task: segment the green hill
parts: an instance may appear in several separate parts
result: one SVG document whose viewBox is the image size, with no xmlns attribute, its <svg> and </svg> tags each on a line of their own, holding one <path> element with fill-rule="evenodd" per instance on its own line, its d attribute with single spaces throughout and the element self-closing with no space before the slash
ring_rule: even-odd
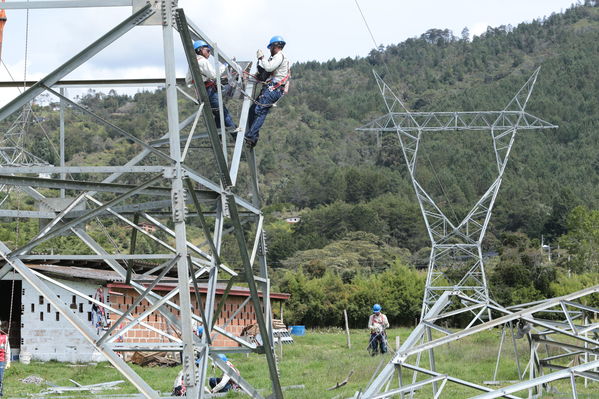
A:
<svg viewBox="0 0 599 399">
<path fill-rule="evenodd" d="M 565 216 L 577 204 L 599 209 L 599 7 L 590 2 L 546 18 L 518 25 L 491 28 L 471 41 L 441 29 L 431 29 L 419 37 L 371 51 L 368 56 L 323 62 L 304 62 L 293 65 L 292 89 L 267 119 L 257 151 L 268 220 L 270 261 L 274 267 L 293 266 L 292 256 L 298 251 L 323 248 L 355 231 L 372 232 L 383 245 L 410 249 L 412 255 L 429 244 L 395 136 L 384 136 L 379 147 L 375 136 L 354 130 L 386 112 L 371 71 L 375 69 L 402 98 L 409 109 L 416 111 L 501 110 L 538 66 L 543 67 L 527 110 L 545 120 L 558 125 L 560 129 L 519 133 L 491 221 L 488 248 L 495 245 L 494 237 L 505 231 L 521 231 L 533 238 L 555 239 L 566 231 Z M 451 133 L 426 136 L 418 163 L 418 177 L 448 215 L 462 216 L 487 187 L 495 173 L 489 138 L 479 133 Z M 150 139 L 166 130 L 163 92 L 139 93 L 134 96 L 89 92 L 79 102 L 141 138 Z M 70 164 L 124 164 L 137 150 L 113 132 L 69 111 L 67 131 L 67 157 Z M 44 118 L 45 132 L 33 125 L 28 132 L 28 150 L 40 157 L 56 163 L 56 154 L 43 135 L 57 138 L 58 116 L 47 106 L 36 106 L 36 112 Z M 283 215 L 298 214 L 303 220 L 292 228 L 281 221 Z"/>
</svg>

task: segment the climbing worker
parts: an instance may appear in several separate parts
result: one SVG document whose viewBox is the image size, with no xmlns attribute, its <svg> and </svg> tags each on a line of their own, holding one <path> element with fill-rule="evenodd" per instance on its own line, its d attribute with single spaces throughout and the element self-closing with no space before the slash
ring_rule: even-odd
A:
<svg viewBox="0 0 599 399">
<path fill-rule="evenodd" d="M 4 370 L 10 368 L 11 354 L 8 333 L 4 330 L 6 323 L 0 321 L 0 397 L 3 396 L 3 384 Z"/>
<path fill-rule="evenodd" d="M 212 377 L 209 379 L 210 391 L 212 393 L 222 393 L 227 392 L 230 390 L 237 390 L 238 386 L 235 380 L 236 375 L 230 375 L 224 372 L 222 378 L 218 378 Z M 240 374 L 238 370 L 237 370 L 224 354 L 218 354 L 218 358 L 224 362 L 238 377 Z"/>
<path fill-rule="evenodd" d="M 282 96 L 286 93 L 288 89 L 291 70 L 289 61 L 285 56 L 282 51 L 286 43 L 282 36 L 273 36 L 267 47 L 270 51 L 270 57 L 266 60 L 261 49 L 257 50 L 259 79 L 266 82 L 261 92 L 255 103 L 251 106 L 249 114 L 248 123 L 249 128 L 245 135 L 246 144 L 251 147 L 255 146 L 259 138 L 259 132 L 270 110 Z"/>
<path fill-rule="evenodd" d="M 368 326 L 370 333 L 369 349 L 372 356 L 376 355 L 378 352 L 379 345 L 381 354 L 385 354 L 387 351 L 387 344 L 386 329 L 389 328 L 389 323 L 387 317 L 381 312 L 382 308 L 380 304 L 375 304 L 372 309 L 374 313 L 369 317 Z"/>
<path fill-rule="evenodd" d="M 197 55 L 197 59 L 200 72 L 203 76 L 203 80 L 208 96 L 211 108 L 214 116 L 217 128 L 221 128 L 220 120 L 218 94 L 216 79 L 221 77 L 226 71 L 226 65 L 219 64 L 219 72 L 217 76 L 214 64 L 213 59 L 209 59 L 212 49 L 204 40 L 198 40 L 193 43 L 194 49 Z M 223 109 L 225 126 L 230 132 L 235 133 L 239 131 L 226 107 L 223 105 Z M 188 85 L 192 83 L 193 79 L 189 70 L 185 80 Z"/>
</svg>

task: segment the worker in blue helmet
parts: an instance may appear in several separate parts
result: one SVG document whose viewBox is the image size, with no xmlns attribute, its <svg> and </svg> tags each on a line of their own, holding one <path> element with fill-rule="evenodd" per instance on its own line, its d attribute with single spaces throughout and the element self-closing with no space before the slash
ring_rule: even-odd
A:
<svg viewBox="0 0 599 399">
<path fill-rule="evenodd" d="M 212 393 L 222 393 L 227 392 L 230 390 L 237 390 L 239 387 L 235 378 L 241 374 L 228 359 L 226 355 L 222 354 L 218 354 L 217 357 L 220 361 L 216 361 L 215 365 L 223 370 L 223 374 L 221 378 L 212 377 L 209 379 L 210 391 Z"/>
<path fill-rule="evenodd" d="M 372 308 L 373 314 L 370 315 L 368 325 L 370 332 L 370 340 L 368 348 L 372 356 L 376 355 L 379 351 L 380 346 L 380 353 L 384 355 L 387 351 L 387 340 L 386 329 L 389 328 L 389 323 L 387 317 L 381 312 L 382 308 L 380 304 L 375 304 Z"/>
<path fill-rule="evenodd" d="M 220 79 L 222 75 L 226 73 L 226 66 L 219 63 L 219 70 L 217 74 L 214 62 L 214 58 L 210 58 L 212 50 L 211 46 L 203 40 L 197 40 L 193 42 L 193 46 L 196 53 L 199 69 L 203 77 L 203 82 L 207 92 L 211 109 L 215 118 L 217 128 L 221 127 L 219 108 L 219 104 L 217 84 L 217 79 Z M 231 132 L 235 132 L 239 131 L 232 118 L 228 110 L 223 103 L 223 110 L 225 126 Z M 193 83 L 193 79 L 189 70 L 186 77 L 186 83 L 189 85 Z"/>
<path fill-rule="evenodd" d="M 259 49 L 256 54 L 258 59 L 257 67 L 258 71 L 257 77 L 264 85 L 259 96 L 251 107 L 248 120 L 249 129 L 245 133 L 246 142 L 248 146 L 253 147 L 257 144 L 260 130 L 270 110 L 283 95 L 287 93 L 289 87 L 291 74 L 290 61 L 282 52 L 287 42 L 280 36 L 273 36 L 270 40 L 267 46 L 270 52 L 270 57 L 265 58 L 264 53 Z"/>
</svg>

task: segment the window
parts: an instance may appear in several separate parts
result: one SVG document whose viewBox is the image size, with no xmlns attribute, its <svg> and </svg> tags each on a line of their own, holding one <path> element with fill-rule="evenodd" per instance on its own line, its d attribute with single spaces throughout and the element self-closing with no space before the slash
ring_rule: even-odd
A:
<svg viewBox="0 0 599 399">
<path fill-rule="evenodd" d="M 83 304 L 81 303 L 79 303 L 79 312 L 82 313 L 83 313 Z"/>
<path fill-rule="evenodd" d="M 35 312 L 35 306 L 32 302 L 31 304 L 31 311 L 32 313 Z"/>
<path fill-rule="evenodd" d="M 49 302 L 47 305 L 47 312 L 51 312 L 51 306 Z"/>
<path fill-rule="evenodd" d="M 43 296 L 39 296 L 39 304 L 42 305 L 44 304 L 44 298 Z"/>
<path fill-rule="evenodd" d="M 57 311 L 55 315 L 56 321 L 60 321 L 60 313 L 58 312 Z"/>
<path fill-rule="evenodd" d="M 87 312 L 88 316 L 88 321 L 90 321 L 91 323 L 92 319 L 92 314 L 91 312 Z"/>
<path fill-rule="evenodd" d="M 44 314 L 45 313 L 41 312 L 40 311 L 39 316 L 40 321 L 43 321 L 44 319 Z"/>
</svg>

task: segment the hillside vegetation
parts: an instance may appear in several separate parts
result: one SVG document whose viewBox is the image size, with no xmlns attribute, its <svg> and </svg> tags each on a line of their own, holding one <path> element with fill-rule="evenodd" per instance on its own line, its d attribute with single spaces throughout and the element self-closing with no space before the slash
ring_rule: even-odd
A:
<svg viewBox="0 0 599 399">
<path fill-rule="evenodd" d="M 376 70 L 412 111 L 502 110 L 539 65 L 542 69 L 526 111 L 556 125 L 559 129 L 520 132 L 516 139 L 485 242 L 485 251 L 500 254 L 490 262 L 493 295 L 505 303 L 530 300 L 558 293 L 561 282 L 571 281 L 570 289 L 597 282 L 599 221 L 599 144 L 599 7 L 589 0 L 562 13 L 519 25 L 490 28 L 470 41 L 466 32 L 457 37 L 450 30 L 430 29 L 419 37 L 373 50 L 367 57 L 293 64 L 293 87 L 266 121 L 257 150 L 262 193 L 266 207 L 269 259 L 278 288 L 293 293 L 289 316 L 292 321 L 315 325 L 338 324 L 341 308 L 355 307 L 353 324 L 359 324 L 372 301 L 387 302 L 394 323 L 408 324 L 418 314 L 423 279 L 413 266 L 425 266 L 429 242 L 395 135 L 383 136 L 379 146 L 375 135 L 354 130 L 387 112 L 371 72 Z M 496 173 L 490 138 L 480 132 L 464 133 L 448 132 L 424 137 L 418 161 L 418 179 L 449 217 L 456 219 L 464 215 L 490 184 Z M 90 92 L 78 102 L 144 140 L 159 137 L 166 129 L 164 92 L 141 92 L 133 96 Z M 140 150 L 113 132 L 69 110 L 67 132 L 67 161 L 74 165 L 122 165 Z M 27 144 L 32 153 L 55 164 L 57 158 L 45 135 L 57 140 L 59 115 L 41 104 L 35 111 L 44 118 L 45 132 L 34 125 L 28 133 Z M 550 260 L 540 252 L 540 238 L 561 250 Z M 14 226 L 7 224 L 0 233 L 8 241 L 14 240 Z M 410 298 L 394 298 L 392 292 L 409 287 Z M 394 271 L 402 276 L 415 276 L 390 286 Z M 283 220 L 289 216 L 300 216 L 301 221 L 293 226 Z M 182 102 L 182 109 L 189 112 L 191 106 Z M 389 297 L 384 297 L 385 287 L 390 287 Z M 230 109 L 240 106 L 232 100 Z"/>
</svg>

